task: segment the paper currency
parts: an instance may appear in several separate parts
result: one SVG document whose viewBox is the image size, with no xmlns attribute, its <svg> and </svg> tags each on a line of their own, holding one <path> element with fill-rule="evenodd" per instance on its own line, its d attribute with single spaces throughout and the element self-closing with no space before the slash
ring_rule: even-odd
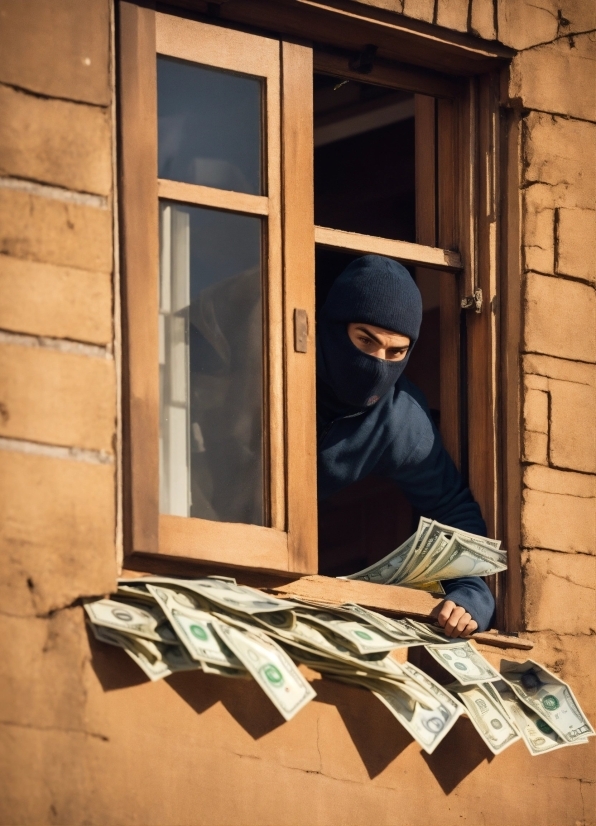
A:
<svg viewBox="0 0 596 826">
<path fill-rule="evenodd" d="M 489 749 L 495 755 L 499 754 L 511 745 L 519 740 L 520 736 L 518 732 L 501 703 L 496 692 L 491 692 L 483 685 L 466 685 L 454 684 L 447 687 L 465 706 L 470 720 Z"/>
<path fill-rule="evenodd" d="M 87 603 L 83 606 L 93 624 L 102 626 L 125 632 L 130 635 L 141 637 L 159 642 L 170 643 L 177 643 L 178 639 L 167 622 L 165 616 L 159 607 L 153 606 L 124 605 L 119 601 L 108 599 L 103 599 L 93 602 Z"/>
<path fill-rule="evenodd" d="M 533 710 L 566 742 L 572 744 L 578 741 L 583 741 L 596 733 L 582 711 L 573 693 L 567 684 L 538 664 L 530 660 L 523 663 L 517 663 L 504 660 L 501 663 L 501 676 L 510 686 L 519 699 Z"/>
<path fill-rule="evenodd" d="M 380 584 L 399 585 L 445 593 L 439 582 L 446 579 L 454 579 L 465 576 L 485 576 L 507 569 L 507 553 L 500 548 L 500 541 L 468 533 L 423 517 L 419 521 L 417 532 L 398 548 L 374 564 L 344 578 L 368 581 Z"/>
<path fill-rule="evenodd" d="M 510 686 L 503 681 L 485 684 L 489 691 L 494 690 L 499 696 L 503 706 L 515 726 L 528 750 L 533 757 L 560 748 L 570 745 L 554 731 L 546 721 L 531 709 L 520 702 Z"/>
<path fill-rule="evenodd" d="M 147 589 L 155 598 L 172 624 L 179 638 L 192 658 L 201 662 L 211 663 L 216 666 L 242 670 L 242 663 L 221 641 L 220 636 L 214 633 L 211 614 L 196 607 L 192 595 L 189 591 L 171 586 L 157 586 L 149 584 Z"/>
<path fill-rule="evenodd" d="M 501 675 L 497 672 L 473 646 L 468 640 L 451 644 L 428 644 L 424 647 L 432 657 L 438 662 L 463 685 L 468 685 L 493 681 L 501 679 Z"/>
<path fill-rule="evenodd" d="M 214 628 L 221 640 L 232 650 L 258 683 L 286 720 L 292 719 L 316 694 L 308 682 L 298 670 L 288 655 L 266 635 L 255 630 L 243 631 L 214 619 Z"/>
<path fill-rule="evenodd" d="M 440 628 L 408 618 L 395 619 L 355 604 L 333 605 L 320 601 L 278 599 L 240 585 L 230 578 L 175 579 L 158 576 L 120 580 L 115 597 L 87 603 L 85 609 L 95 637 L 102 642 L 122 648 L 153 681 L 184 670 L 202 671 L 208 675 L 255 679 L 286 720 L 293 718 L 316 694 L 295 664 L 301 663 L 327 677 L 364 688 L 375 694 L 427 752 L 432 753 L 462 713 L 466 713 L 490 750 L 497 754 L 520 737 L 534 756 L 559 747 L 585 743 L 593 730 L 568 686 L 537 663 L 502 663 L 502 674 L 497 673 L 468 641 L 453 641 Z M 458 680 L 447 690 L 411 663 L 395 661 L 393 650 L 423 644 L 432 656 Z M 417 534 L 421 546 L 430 550 L 452 530 L 446 526 L 421 520 Z M 487 556 L 501 552 L 491 539 L 478 552 Z M 476 539 L 457 535 L 461 547 L 477 547 Z M 455 546 L 453 532 L 442 553 Z M 445 556 L 435 555 L 435 569 Z"/>
<path fill-rule="evenodd" d="M 99 641 L 122 648 L 127 653 L 152 681 L 161 679 L 179 671 L 200 670 L 202 665 L 191 660 L 186 653 L 183 647 L 179 645 L 166 645 L 127 635 L 106 627 L 90 623 L 94 635 Z"/>
<path fill-rule="evenodd" d="M 408 686 L 392 685 L 384 682 L 372 691 L 379 700 L 383 702 L 427 753 L 431 754 L 451 729 L 464 710 L 462 705 L 432 679 L 410 663 L 403 664 L 404 673 L 410 677 L 436 701 L 434 709 L 423 708 L 408 692 Z"/>
</svg>

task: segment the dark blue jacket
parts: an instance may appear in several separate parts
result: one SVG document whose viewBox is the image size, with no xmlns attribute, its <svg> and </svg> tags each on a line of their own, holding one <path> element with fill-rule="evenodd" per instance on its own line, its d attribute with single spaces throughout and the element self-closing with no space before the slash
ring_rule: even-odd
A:
<svg viewBox="0 0 596 826">
<path fill-rule="evenodd" d="M 319 498 L 323 499 L 372 473 L 391 479 L 396 483 L 413 506 L 423 515 L 443 523 L 475 534 L 486 535 L 486 527 L 479 508 L 444 447 L 440 436 L 432 421 L 424 396 L 409 380 L 402 376 L 392 390 L 384 395 L 378 402 L 363 412 L 339 415 L 332 405 L 325 406 L 325 395 L 320 388 L 317 406 L 318 422 L 318 476 Z M 486 583 L 478 577 L 466 577 L 442 582 L 448 597 L 471 614 L 482 631 L 489 627 L 495 606 L 493 597 Z"/>
</svg>

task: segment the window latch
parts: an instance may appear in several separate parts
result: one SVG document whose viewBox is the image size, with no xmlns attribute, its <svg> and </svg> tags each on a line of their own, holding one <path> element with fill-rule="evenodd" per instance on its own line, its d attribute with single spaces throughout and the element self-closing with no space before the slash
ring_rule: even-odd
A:
<svg viewBox="0 0 596 826">
<path fill-rule="evenodd" d="M 464 297 L 461 301 L 461 309 L 469 309 L 474 308 L 477 314 L 481 313 L 483 304 L 483 297 L 482 290 L 479 288 L 474 291 L 474 294 Z"/>
<path fill-rule="evenodd" d="M 307 353 L 308 331 L 308 318 L 307 311 L 302 309 L 294 309 L 294 348 L 296 352 L 303 353 Z"/>
</svg>

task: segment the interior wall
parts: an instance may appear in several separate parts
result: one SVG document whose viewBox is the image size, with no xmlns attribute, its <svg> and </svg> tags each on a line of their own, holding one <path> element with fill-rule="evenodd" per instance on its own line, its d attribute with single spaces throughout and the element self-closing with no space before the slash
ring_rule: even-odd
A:
<svg viewBox="0 0 596 826">
<path fill-rule="evenodd" d="M 78 599 L 112 591 L 117 573 L 117 381 L 114 354 L 118 331 L 115 325 L 110 0 L 1 0 L 0 13 L 0 540 L 2 546 L 0 820 L 4 824 L 203 824 L 207 826 L 377 824 L 585 825 L 594 823 L 594 743 L 532 759 L 519 743 L 494 760 L 463 719 L 432 757 L 425 756 L 371 694 L 312 676 L 318 697 L 291 722 L 283 723 L 256 685 L 189 673 L 151 685 L 119 651 L 89 641 Z M 587 715 L 596 720 L 593 659 L 596 451 L 594 443 L 596 364 L 595 180 L 596 106 L 594 95 L 595 8 L 591 0 L 537 5 L 529 0 L 368 0 L 368 4 L 502 42 L 519 50 L 509 73 L 508 101 L 522 117 L 519 182 L 522 211 L 522 269 L 518 274 L 523 291 L 521 506 L 525 636 L 534 642 L 533 656 L 571 683 Z M 489 649 L 486 656 L 524 659 L 523 652 Z"/>
</svg>

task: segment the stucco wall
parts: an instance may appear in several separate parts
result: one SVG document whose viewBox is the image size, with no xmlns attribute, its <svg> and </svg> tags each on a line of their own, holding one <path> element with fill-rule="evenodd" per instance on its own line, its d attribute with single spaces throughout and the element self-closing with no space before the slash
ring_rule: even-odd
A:
<svg viewBox="0 0 596 826">
<path fill-rule="evenodd" d="M 494 760 L 463 719 L 435 755 L 427 758 L 371 694 L 316 679 L 318 698 L 290 723 L 283 725 L 258 687 L 192 673 L 149 685 L 123 653 L 90 644 L 77 598 L 111 591 L 117 573 L 117 400 L 113 199 L 109 0 L 1 0 L 0 5 L 0 525 L 2 547 L 0 820 L 1 824 L 151 824 L 268 825 L 393 824 L 550 824 L 560 826 L 594 823 L 594 746 L 583 746 L 532 759 L 520 743 Z M 596 190 L 595 9 L 593 1 L 491 0 L 377 0 L 371 4 L 518 48 L 511 70 L 510 98 L 523 112 L 521 187 L 523 192 L 523 488 L 521 499 L 526 633 L 535 643 L 534 655 L 572 684 L 592 722 L 596 719 L 593 660 L 596 463 L 595 435 L 596 333 Z M 484 649 L 498 663 L 500 651 Z"/>
</svg>

